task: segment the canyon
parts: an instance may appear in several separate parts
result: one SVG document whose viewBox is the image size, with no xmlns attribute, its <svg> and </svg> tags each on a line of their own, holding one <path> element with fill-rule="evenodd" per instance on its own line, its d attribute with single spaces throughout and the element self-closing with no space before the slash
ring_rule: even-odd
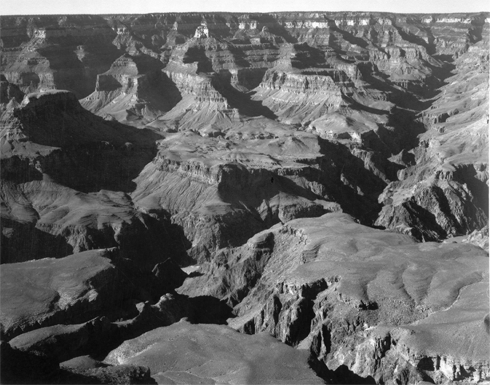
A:
<svg viewBox="0 0 490 385">
<path fill-rule="evenodd" d="M 222 13 L 0 16 L 1 280 L 1 383 L 128 383 L 189 384 L 193 383 L 376 384 L 461 384 L 490 382 L 488 223 L 488 167 L 490 14 L 398 14 L 378 12 L 293 12 L 289 13 Z"/>
</svg>

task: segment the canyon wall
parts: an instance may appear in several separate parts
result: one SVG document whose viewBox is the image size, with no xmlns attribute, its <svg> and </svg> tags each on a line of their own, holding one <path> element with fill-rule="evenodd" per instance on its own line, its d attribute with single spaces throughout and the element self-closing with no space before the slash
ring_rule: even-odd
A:
<svg viewBox="0 0 490 385">
<path fill-rule="evenodd" d="M 439 14 L 394 14 L 378 12 L 288 12 L 263 14 L 205 13 L 128 15 L 0 16 L 0 82 L 2 337 L 2 370 L 7 381 L 32 381 L 24 369 L 31 364 L 45 383 L 120 381 L 243 381 L 287 379 L 270 365 L 286 366 L 292 382 L 409 384 L 416 383 L 476 383 L 490 379 L 488 328 L 488 239 L 489 15 L 485 13 Z M 178 347 L 174 366 L 162 367 L 157 358 L 174 343 L 166 339 L 167 332 L 191 349 L 194 341 L 207 353 L 186 364 L 186 349 Z M 240 357 L 258 351 L 271 359 L 244 361 Z M 206 333 L 224 337 L 221 345 L 205 337 Z M 230 360 L 216 354 L 215 349 L 224 349 Z M 188 325 L 192 323 L 228 324 L 217 326 Z M 146 351 L 151 338 L 159 343 Z"/>
</svg>

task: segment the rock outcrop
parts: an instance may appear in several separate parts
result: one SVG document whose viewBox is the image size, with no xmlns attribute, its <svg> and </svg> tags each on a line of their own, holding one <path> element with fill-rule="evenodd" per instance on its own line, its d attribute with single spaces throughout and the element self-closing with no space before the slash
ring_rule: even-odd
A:
<svg viewBox="0 0 490 385">
<path fill-rule="evenodd" d="M 153 384 L 157 383 L 150 377 L 150 371 L 147 367 L 143 367 L 127 365 L 110 365 L 102 363 L 89 357 L 78 357 L 60 365 L 53 361 L 45 357 L 28 352 L 24 352 L 11 347 L 8 343 L 2 341 L 0 346 L 2 355 L 0 376 L 2 383 L 8 384 L 13 383 L 26 383 L 49 384 L 55 383 L 78 384 Z"/>
<path fill-rule="evenodd" d="M 172 221 L 180 226 L 192 245 L 191 256 L 198 261 L 204 260 L 220 248 L 243 244 L 254 234 L 278 222 L 285 222 L 294 218 L 313 216 L 343 209 L 365 218 L 372 214 L 377 195 L 385 185 L 383 180 L 367 171 L 363 163 L 339 145 L 333 144 L 309 133 L 291 131 L 284 125 L 271 123 L 262 119 L 254 119 L 238 124 L 223 137 L 206 137 L 193 133 L 175 133 L 160 142 L 159 152 L 153 162 L 148 164 L 135 181 L 138 186 L 131 196 L 139 209 L 148 212 L 164 210 L 172 214 Z M 360 180 L 355 180 L 351 177 L 356 174 L 364 177 Z"/>
<path fill-rule="evenodd" d="M 215 13 L 79 16 L 0 16 L 1 286 L 2 383 L 177 383 L 186 382 L 292 383 L 467 384 L 490 380 L 488 325 L 488 85 L 490 20 L 487 13 L 443 14 L 395 14 L 375 12 L 290 12 L 261 14 Z"/>
<path fill-rule="evenodd" d="M 423 112 L 423 118 L 429 130 L 420 137 L 421 145 L 414 153 L 416 164 L 398 172 L 398 180 L 389 184 L 379 199 L 384 206 L 378 217 L 377 224 L 411 234 L 420 239 L 433 240 L 466 234 L 484 227 L 487 222 L 488 208 L 488 156 L 488 51 L 482 47 L 488 43 L 488 39 L 476 44 L 467 52 L 460 55 L 455 61 L 454 75 L 447 79 L 448 84 L 444 86 L 431 107 Z"/>
<path fill-rule="evenodd" d="M 117 123 L 107 122 L 83 109 L 71 92 L 52 92 L 26 95 L 19 107 L 5 110 L 1 119 L 1 154 L 2 180 L 1 196 L 2 206 L 2 262 L 15 262 L 50 257 L 63 257 L 73 253 L 99 248 L 120 247 L 128 257 L 137 258 L 152 266 L 175 254 L 176 247 L 181 249 L 180 254 L 186 250 L 179 244 L 174 244 L 172 239 L 180 233 L 172 229 L 168 215 L 162 211 L 155 215 L 139 212 L 127 194 L 135 183 L 131 181 L 154 155 L 155 139 L 161 137 L 148 131 L 139 131 Z"/>
<path fill-rule="evenodd" d="M 111 43 L 116 35 L 105 19 L 99 16 L 71 16 L 2 17 L 1 37 L 2 43 L 2 59 L 1 70 L 9 82 L 17 84 L 24 93 L 57 89 L 69 89 L 79 97 L 83 97 L 89 94 L 93 88 L 93 84 L 98 74 L 108 69 L 111 63 L 117 56 L 117 49 Z"/>
<path fill-rule="evenodd" d="M 229 320 L 229 325 L 245 333 L 253 334 L 266 331 L 281 340 L 300 349 L 306 349 L 329 370 L 334 371 L 344 366 L 359 376 L 372 378 L 378 383 L 412 383 L 424 380 L 446 383 L 450 381 L 478 381 L 489 377 L 488 347 L 489 339 L 485 325 L 488 312 L 488 254 L 478 247 L 466 244 L 417 243 L 407 235 L 372 229 L 358 224 L 345 214 L 334 213 L 317 218 L 297 219 L 257 234 L 239 249 L 222 252 L 219 259 L 201 268 L 201 275 L 187 280 L 179 291 L 193 295 L 193 291 L 223 298 L 234 305 L 235 318 Z"/>
<path fill-rule="evenodd" d="M 97 315 L 122 304 L 127 294 L 122 289 L 124 279 L 109 258 L 111 251 L 90 251 L 58 259 L 45 259 L 21 263 L 11 263 L 1 265 L 2 284 L 2 334 L 8 338 L 36 328 L 64 323 L 87 321 Z"/>
<path fill-rule="evenodd" d="M 170 110 L 180 97 L 174 86 L 161 71 L 162 63 L 156 59 L 145 55 L 141 56 L 130 56 L 126 54 L 116 60 L 108 71 L 97 76 L 96 88 L 94 92 L 81 100 L 81 105 L 88 110 L 107 119 L 115 119 L 130 124 L 135 120 L 142 120 L 147 123 L 151 122 L 164 113 Z"/>
<path fill-rule="evenodd" d="M 180 297 L 174 298 L 171 293 L 180 286 L 187 275 L 175 264 L 170 261 L 156 265 L 152 271 L 138 263 L 125 258 L 117 248 L 87 251 L 62 258 L 48 258 L 20 263 L 1 264 L 0 270 L 2 279 L 1 308 L 2 336 L 8 339 L 31 330 L 61 324 L 80 324 L 99 316 L 106 316 L 111 320 L 133 320 L 120 326 L 131 337 L 139 330 L 148 328 L 148 318 L 155 318 L 158 326 L 165 326 L 186 316 L 198 322 L 210 322 L 204 314 L 200 315 L 192 313 L 201 306 Z M 79 325 L 74 329 L 94 333 L 94 329 L 99 331 L 93 341 L 100 339 L 101 330 L 112 329 L 101 321 L 95 326 Z M 108 333 L 123 333 L 112 330 Z M 149 304 L 155 302 L 154 308 Z M 134 306 L 141 302 L 138 308 Z"/>
<path fill-rule="evenodd" d="M 251 336 L 240 334 L 228 327 L 215 325 L 192 325 L 185 322 L 180 322 L 169 327 L 156 329 L 132 340 L 127 341 L 107 355 L 105 362 L 115 364 L 145 365 L 149 367 L 153 377 L 158 383 L 175 382 L 231 382 L 235 381 L 245 384 L 276 383 L 315 384 L 323 383 L 307 365 L 308 354 L 285 346 L 266 334 Z"/>
<path fill-rule="evenodd" d="M 396 15 L 381 13 L 328 13 L 242 14 L 137 15 L 86 17 L 6 18 L 2 26 L 5 56 L 1 69 L 6 81 L 19 86 L 24 92 L 68 88 L 80 95 L 80 84 L 95 91 L 80 101 L 85 108 L 107 119 L 115 119 L 128 124 L 168 132 L 187 130 L 197 131 L 203 136 L 219 137 L 251 117 L 261 116 L 288 124 L 295 130 L 304 130 L 340 144 L 363 162 L 366 170 L 391 186 L 378 186 L 372 194 L 378 195 L 386 187 L 379 201 L 384 207 L 383 212 L 357 216 L 365 223 L 377 225 L 408 232 L 421 239 L 441 239 L 464 234 L 481 228 L 487 217 L 487 200 L 481 174 L 486 168 L 485 141 L 477 141 L 472 160 L 444 162 L 429 160 L 452 152 L 459 141 L 446 124 L 480 117 L 485 128 L 484 99 L 488 92 L 483 79 L 486 75 L 488 27 L 485 14 L 429 15 Z M 449 178 L 459 186 L 420 187 L 416 193 L 402 193 L 406 188 L 426 179 L 425 175 L 440 174 L 445 175 L 455 167 L 464 177 Z M 465 77 L 464 84 L 482 84 L 481 96 L 471 94 L 474 102 L 456 101 L 452 95 L 461 91 L 449 75 L 454 64 L 459 74 L 475 73 Z M 89 85 L 86 75 L 75 85 L 63 80 L 76 77 L 75 71 L 105 67 Z M 352 182 L 353 177 L 345 174 L 340 178 L 360 196 L 367 194 Z M 76 57 L 54 64 L 53 58 L 72 50 L 76 44 Z M 450 82 L 429 109 L 427 102 L 445 82 Z M 435 131 L 438 143 L 455 142 L 435 150 L 423 151 L 424 147 L 436 148 Z M 479 165 L 474 173 L 464 167 L 472 163 Z M 404 161 L 396 160 L 396 154 L 407 154 Z M 152 157 L 138 165 L 139 171 Z M 123 165 L 130 168 L 136 165 L 133 161 Z M 436 211 L 434 219 L 426 211 Z M 420 142 L 417 136 L 427 130 Z M 26 83 L 35 76 L 40 80 Z M 95 48 L 105 50 L 103 56 Z"/>
</svg>

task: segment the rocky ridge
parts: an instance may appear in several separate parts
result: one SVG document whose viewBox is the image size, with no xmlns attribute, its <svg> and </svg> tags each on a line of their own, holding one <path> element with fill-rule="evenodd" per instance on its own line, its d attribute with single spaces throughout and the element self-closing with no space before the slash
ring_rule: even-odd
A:
<svg viewBox="0 0 490 385">
<path fill-rule="evenodd" d="M 2 268 L 2 382 L 33 381 L 24 368 L 33 366 L 44 383 L 154 383 L 208 381 L 340 383 L 479 383 L 490 378 L 488 355 L 488 14 L 415 14 L 309 12 L 257 14 L 176 14 L 1 17 L 0 105 Z M 162 367 L 156 358 L 177 345 L 165 337 L 172 334 L 182 343 L 172 367 Z M 271 360 L 244 362 L 240 357 L 256 350 Z M 191 363 L 186 362 L 186 347 L 197 353 Z M 220 344 L 203 337 L 206 333 L 218 336 Z M 217 348 L 224 350 L 227 361 L 215 354 Z M 159 343 L 146 351 L 148 338 Z"/>
<path fill-rule="evenodd" d="M 203 292 L 228 301 L 234 308 L 235 318 L 229 319 L 229 326 L 250 334 L 266 331 L 286 343 L 309 351 L 330 370 L 334 371 L 344 365 L 360 377 L 371 377 L 378 383 L 415 382 L 425 380 L 440 382 L 470 379 L 477 382 L 488 377 L 488 335 L 485 331 L 488 298 L 487 253 L 475 246 L 459 244 L 416 243 L 408 236 L 371 229 L 357 224 L 345 214 L 328 214 L 319 218 L 297 219 L 257 234 L 239 249 L 223 250 L 220 258 L 201 267 L 202 276 L 188 279 L 178 291 L 192 295 Z"/>
</svg>

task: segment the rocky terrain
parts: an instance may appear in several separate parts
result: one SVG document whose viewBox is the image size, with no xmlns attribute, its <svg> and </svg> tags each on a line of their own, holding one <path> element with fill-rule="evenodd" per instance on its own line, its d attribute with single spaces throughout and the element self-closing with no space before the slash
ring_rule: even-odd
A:
<svg viewBox="0 0 490 385">
<path fill-rule="evenodd" d="M 417 14 L 304 12 L 259 14 L 187 14 L 27 16 L 0 16 L 1 276 L 1 383 L 141 383 L 176 384 L 289 383 L 465 384 L 490 382 L 488 223 L 488 166 L 490 14 Z"/>
</svg>

